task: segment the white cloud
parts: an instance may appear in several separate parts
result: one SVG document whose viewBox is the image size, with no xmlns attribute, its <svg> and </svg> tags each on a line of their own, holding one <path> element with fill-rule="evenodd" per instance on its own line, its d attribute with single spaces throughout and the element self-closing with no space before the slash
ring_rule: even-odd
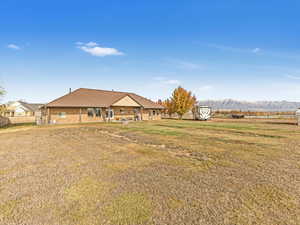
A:
<svg viewBox="0 0 300 225">
<path fill-rule="evenodd" d="M 300 55 L 296 53 L 286 52 L 278 52 L 268 51 L 264 50 L 264 51 L 260 48 L 249 49 L 247 48 L 239 48 L 228 46 L 221 45 L 215 44 L 204 44 L 206 47 L 213 48 L 220 50 L 225 51 L 236 53 L 244 53 L 253 54 L 262 55 L 270 57 L 282 58 L 296 60 L 300 60 Z M 261 54 L 258 54 L 259 53 Z"/>
<path fill-rule="evenodd" d="M 200 87 L 197 89 L 200 91 L 208 91 L 213 89 L 213 86 L 209 85 L 205 85 Z"/>
<path fill-rule="evenodd" d="M 157 81 L 161 84 L 166 85 L 180 85 L 181 82 L 179 80 L 173 79 L 168 79 L 164 77 L 154 77 L 153 79 Z"/>
<path fill-rule="evenodd" d="M 83 51 L 84 51 L 94 56 L 105 57 L 103 56 L 116 55 L 124 55 L 124 53 L 123 53 L 118 50 L 114 48 L 110 48 L 104 47 L 99 46 L 96 42 L 89 42 L 85 44 L 81 42 L 80 42 L 75 43 L 79 46 L 76 46 Z"/>
<path fill-rule="evenodd" d="M 290 74 L 286 75 L 287 78 L 295 80 L 300 80 L 300 76 L 288 75 Z"/>
<path fill-rule="evenodd" d="M 21 48 L 18 46 L 14 44 L 10 44 L 6 47 L 8 48 L 16 50 L 20 50 Z"/>
<path fill-rule="evenodd" d="M 85 44 L 86 46 L 91 47 L 97 46 L 99 45 L 95 42 L 89 42 Z"/>
<path fill-rule="evenodd" d="M 202 66 L 198 64 L 193 63 L 184 61 L 179 61 L 178 64 L 180 68 L 184 69 L 193 70 L 202 68 Z"/>
<path fill-rule="evenodd" d="M 83 45 L 85 43 L 81 42 L 77 42 L 74 44 L 79 45 Z"/>
<path fill-rule="evenodd" d="M 178 80 L 165 80 L 164 83 L 166 84 L 175 85 L 179 85 L 180 83 L 180 81 Z"/>
<path fill-rule="evenodd" d="M 220 49 L 218 50 L 227 51 L 239 53 L 254 53 L 256 54 L 262 51 L 261 48 L 248 49 L 246 48 L 240 48 L 229 46 L 220 45 L 214 44 L 208 44 L 207 46 L 211 48 Z"/>
<path fill-rule="evenodd" d="M 82 47 L 78 47 L 82 50 L 94 56 L 99 56 L 101 57 L 111 55 L 123 55 L 123 53 L 118 51 L 119 50 L 112 48 L 98 47 L 94 47 L 80 46 Z"/>
<path fill-rule="evenodd" d="M 234 47 L 221 45 L 215 44 L 207 44 L 208 47 L 217 49 L 225 51 L 238 52 L 245 52 L 245 49 L 238 48 Z"/>
<path fill-rule="evenodd" d="M 166 79 L 165 77 L 154 77 L 153 79 L 158 81 L 162 81 Z"/>
<path fill-rule="evenodd" d="M 168 64 L 172 64 L 173 65 L 180 69 L 191 70 L 202 69 L 203 67 L 203 65 L 187 61 L 175 59 L 169 58 L 165 59 L 165 60 Z"/>
<path fill-rule="evenodd" d="M 254 53 L 258 53 L 261 52 L 261 49 L 259 48 L 255 48 L 251 51 Z"/>
</svg>

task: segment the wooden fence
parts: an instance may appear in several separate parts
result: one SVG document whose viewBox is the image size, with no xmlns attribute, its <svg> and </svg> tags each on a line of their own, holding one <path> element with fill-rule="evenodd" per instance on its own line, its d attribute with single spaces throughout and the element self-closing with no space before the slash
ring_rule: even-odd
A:
<svg viewBox="0 0 300 225">
<path fill-rule="evenodd" d="M 35 123 L 36 121 L 36 117 L 32 116 L 28 116 L 12 117 L 6 117 L 0 116 L 0 127 L 2 127 L 6 126 L 10 124 L 16 124 L 31 123 Z"/>
<path fill-rule="evenodd" d="M 9 120 L 11 124 L 15 124 L 30 123 L 35 123 L 36 121 L 36 120 L 35 116 L 18 116 L 14 117 L 8 117 Z"/>
</svg>

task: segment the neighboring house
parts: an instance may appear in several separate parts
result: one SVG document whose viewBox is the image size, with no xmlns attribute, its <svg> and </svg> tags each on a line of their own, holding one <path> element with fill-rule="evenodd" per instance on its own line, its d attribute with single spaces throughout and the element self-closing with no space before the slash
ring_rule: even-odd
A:
<svg viewBox="0 0 300 225">
<path fill-rule="evenodd" d="M 150 100 L 133 93 L 100 90 L 92 89 L 80 88 L 45 105 L 42 109 L 42 119 L 41 123 L 51 124 L 60 123 L 77 123 L 86 122 L 109 121 L 132 120 L 156 120 L 161 119 L 161 112 L 164 108 L 164 107 Z"/>
<path fill-rule="evenodd" d="M 5 109 L 2 113 L 3 116 L 8 117 L 33 117 L 37 115 L 40 111 L 40 109 L 39 108 L 44 105 L 42 104 L 29 103 L 22 101 L 12 101 L 14 102 L 9 102 L 6 104 L 5 105 Z"/>
</svg>

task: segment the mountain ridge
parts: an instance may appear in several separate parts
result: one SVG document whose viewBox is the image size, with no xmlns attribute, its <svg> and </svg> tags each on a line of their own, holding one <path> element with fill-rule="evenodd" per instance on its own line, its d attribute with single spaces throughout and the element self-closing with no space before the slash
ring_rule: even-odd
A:
<svg viewBox="0 0 300 225">
<path fill-rule="evenodd" d="M 200 105 L 205 105 L 209 106 L 213 108 L 213 110 L 231 110 L 252 111 L 276 111 L 280 112 L 289 111 L 296 111 L 299 107 L 300 109 L 300 102 L 288 101 L 283 100 L 281 101 L 246 101 L 230 99 L 226 99 L 222 100 L 209 100 L 199 101 Z"/>
</svg>

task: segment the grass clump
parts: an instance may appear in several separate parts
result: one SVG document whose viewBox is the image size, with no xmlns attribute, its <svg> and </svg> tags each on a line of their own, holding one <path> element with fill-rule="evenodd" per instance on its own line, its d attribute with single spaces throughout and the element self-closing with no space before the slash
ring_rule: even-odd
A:
<svg viewBox="0 0 300 225">
<path fill-rule="evenodd" d="M 76 224 L 85 224 L 83 225 L 91 224 L 95 224 L 93 221 L 97 220 L 97 214 L 94 212 L 97 208 L 97 204 L 103 200 L 103 197 L 108 191 L 111 187 L 109 184 L 102 182 L 90 177 L 86 177 L 88 178 L 84 178 L 77 183 L 73 185 L 66 189 L 65 194 L 65 199 L 69 202 L 70 208 L 68 211 L 67 219 L 71 221 Z"/>
<path fill-rule="evenodd" d="M 260 184 L 250 188 L 247 188 L 241 192 L 237 198 L 239 202 L 239 206 L 233 210 L 231 216 L 229 216 L 230 220 L 236 224 L 244 225 L 245 224 L 253 224 L 259 222 L 259 224 L 276 224 L 282 219 L 276 216 L 278 211 L 284 214 L 297 214 L 297 205 L 294 199 L 290 196 L 280 189 L 274 186 L 266 184 Z M 271 221 L 265 221 L 267 217 Z M 300 217 L 297 218 L 300 220 Z M 270 217 L 268 216 L 273 215 Z"/>
<path fill-rule="evenodd" d="M 127 130 L 125 131 L 141 132 L 145 134 L 154 135 L 171 136 L 182 136 L 186 134 L 185 132 L 174 130 L 170 130 L 163 128 L 151 126 L 149 127 L 124 127 L 123 129 Z"/>
<path fill-rule="evenodd" d="M 184 202 L 176 198 L 170 198 L 167 202 L 168 207 L 171 209 L 175 209 L 182 208 L 184 206 Z"/>
<path fill-rule="evenodd" d="M 100 182 L 92 178 L 88 177 L 86 178 L 84 178 L 77 183 L 73 185 L 66 189 L 65 194 L 67 199 L 75 201 L 82 201 L 88 199 L 92 199 L 101 196 L 102 193 L 105 188 L 103 184 Z"/>
<path fill-rule="evenodd" d="M 2 204 L 0 204 L 0 222 L 4 220 L 4 219 L 8 219 L 12 217 L 14 213 L 15 210 L 20 203 L 21 203 L 20 200 L 11 200 L 7 201 Z"/>
<path fill-rule="evenodd" d="M 105 214 L 111 223 L 115 225 L 129 225 L 146 224 L 150 220 L 152 209 L 152 205 L 150 200 L 144 194 L 140 193 L 124 193 L 115 199 L 105 210 Z"/>
</svg>

